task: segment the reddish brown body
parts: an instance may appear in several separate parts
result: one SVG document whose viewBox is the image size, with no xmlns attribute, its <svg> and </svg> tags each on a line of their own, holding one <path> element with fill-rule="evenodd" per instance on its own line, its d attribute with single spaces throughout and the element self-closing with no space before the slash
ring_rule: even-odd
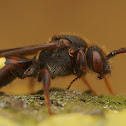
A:
<svg viewBox="0 0 126 126">
<path fill-rule="evenodd" d="M 79 37 L 72 35 L 56 35 L 54 36 L 53 36 L 50 42 L 46 44 L 35 45 L 31 46 L 14 48 L 10 49 L 0 50 L 0 57 L 6 57 L 6 59 L 5 66 L 1 69 L 0 70 L 0 87 L 4 86 L 8 84 L 13 81 L 16 77 L 23 79 L 27 77 L 35 77 L 37 78 L 39 82 L 43 81 L 43 85 L 45 101 L 49 113 L 51 114 L 49 94 L 50 82 L 50 78 L 54 79 L 55 77 L 60 76 L 75 75 L 76 77 L 71 83 L 68 87 L 67 89 L 69 89 L 73 82 L 79 78 L 83 78 L 82 79 L 91 91 L 96 95 L 96 93 L 91 87 L 88 82 L 84 77 L 87 71 L 87 67 L 92 71 L 98 74 L 98 78 L 100 79 L 104 78 L 104 79 L 109 90 L 113 95 L 113 92 L 106 78 L 105 79 L 105 75 L 110 73 L 111 69 L 109 65 L 109 58 L 110 58 L 117 54 L 124 53 L 126 52 L 126 48 L 122 48 L 118 50 L 116 50 L 107 55 L 102 51 L 102 49 L 97 46 L 88 46 L 85 40 Z M 36 54 L 33 59 L 28 59 L 21 56 L 23 56 L 33 54 L 37 52 L 37 51 L 41 51 L 40 52 L 37 56 Z"/>
</svg>

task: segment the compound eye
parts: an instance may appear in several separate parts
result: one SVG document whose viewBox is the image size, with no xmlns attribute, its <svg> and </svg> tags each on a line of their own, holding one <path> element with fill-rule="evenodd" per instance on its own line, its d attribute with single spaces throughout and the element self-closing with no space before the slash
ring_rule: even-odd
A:
<svg viewBox="0 0 126 126">
<path fill-rule="evenodd" d="M 97 51 L 93 51 L 93 56 L 92 54 L 93 58 L 93 70 L 98 73 L 100 73 L 103 69 L 103 61 L 101 56 Z"/>
</svg>

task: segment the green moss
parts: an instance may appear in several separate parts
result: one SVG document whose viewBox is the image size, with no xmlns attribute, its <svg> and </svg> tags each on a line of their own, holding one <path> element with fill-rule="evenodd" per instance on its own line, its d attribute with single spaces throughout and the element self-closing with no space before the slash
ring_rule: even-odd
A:
<svg viewBox="0 0 126 126">
<path fill-rule="evenodd" d="M 105 112 L 105 111 L 114 110 L 122 110 L 126 108 L 126 97 L 118 96 L 102 96 L 104 95 L 96 96 L 91 95 L 93 94 L 87 93 L 83 93 L 76 91 L 70 91 L 60 90 L 56 89 L 58 90 L 51 90 L 50 93 L 50 97 L 52 105 L 51 106 L 52 111 L 59 114 L 68 113 L 81 113 L 85 114 L 90 115 L 104 116 Z M 50 116 L 47 111 L 45 104 L 43 93 L 41 94 L 28 95 L 12 96 L 10 95 L 0 96 L 0 116 L 6 115 L 7 118 L 12 118 L 17 122 L 26 124 L 29 123 L 36 124 L 41 120 L 43 120 L 49 117 Z"/>
</svg>

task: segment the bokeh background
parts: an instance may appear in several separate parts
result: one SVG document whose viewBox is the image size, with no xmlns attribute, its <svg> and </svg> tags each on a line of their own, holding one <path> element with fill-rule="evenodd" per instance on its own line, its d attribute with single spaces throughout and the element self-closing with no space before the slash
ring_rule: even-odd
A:
<svg viewBox="0 0 126 126">
<path fill-rule="evenodd" d="M 29 45 L 44 43 L 48 41 L 51 36 L 60 32 L 65 32 L 76 33 L 86 37 L 89 41 L 89 44 L 96 44 L 101 46 L 105 48 L 105 51 L 109 52 L 122 47 L 126 47 L 126 0 L 17 0 L 0 0 L 0 49 L 10 48 Z M 114 92 L 121 95 L 126 95 L 126 54 L 122 54 L 113 58 L 111 63 L 112 67 L 112 72 L 111 76 L 107 76 L 112 86 Z M 16 79 L 15 81 L 7 86 L 2 88 L 0 91 L 4 91 L 8 94 L 25 94 L 30 92 L 39 90 L 42 88 L 42 84 L 32 80 L 26 79 L 24 80 Z M 94 89 L 100 94 L 109 94 L 109 93 L 105 85 L 103 80 L 97 80 L 97 75 L 89 72 L 86 77 Z M 69 76 L 62 78 L 57 78 L 54 80 L 52 80 L 52 87 L 66 88 L 71 81 L 75 76 Z M 73 85 L 71 89 L 74 89 L 82 91 L 86 90 L 87 88 L 82 82 L 81 80 L 77 80 Z M 30 83 L 32 82 L 36 83 Z"/>
</svg>

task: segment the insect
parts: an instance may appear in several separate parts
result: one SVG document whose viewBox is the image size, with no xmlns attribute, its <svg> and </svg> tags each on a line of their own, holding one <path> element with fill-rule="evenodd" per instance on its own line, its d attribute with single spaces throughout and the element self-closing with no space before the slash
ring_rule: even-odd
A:
<svg viewBox="0 0 126 126">
<path fill-rule="evenodd" d="M 126 47 L 116 50 L 113 51 L 107 55 L 105 54 L 101 48 L 96 45 L 94 46 L 89 46 L 86 41 L 80 37 L 73 35 L 54 35 L 50 41 L 48 43 L 44 44 L 22 47 L 7 49 L 0 50 L 0 87 L 4 86 L 8 84 L 13 81 L 16 77 L 23 79 L 27 77 L 35 77 L 39 80 L 37 81 L 39 82 L 43 81 L 43 85 L 45 102 L 48 111 L 51 115 L 52 112 L 50 108 L 51 105 L 49 97 L 50 79 L 54 79 L 56 77 L 60 76 L 75 75 L 76 77 L 70 84 L 67 89 L 69 89 L 73 83 L 73 82 L 79 78 L 83 78 L 82 79 L 91 91 L 95 94 L 97 93 L 93 90 L 84 76 L 89 68 L 89 69 L 97 74 L 99 79 L 104 79 L 107 86 L 110 92 L 110 93 L 114 94 L 113 93 L 112 89 L 107 80 L 106 75 L 111 73 L 111 68 L 109 64 L 109 59 L 113 57 L 118 54 L 125 53 L 126 53 Z M 35 55 L 32 59 L 24 58 L 28 55 L 32 55 L 30 54 L 35 54 Z"/>
</svg>

